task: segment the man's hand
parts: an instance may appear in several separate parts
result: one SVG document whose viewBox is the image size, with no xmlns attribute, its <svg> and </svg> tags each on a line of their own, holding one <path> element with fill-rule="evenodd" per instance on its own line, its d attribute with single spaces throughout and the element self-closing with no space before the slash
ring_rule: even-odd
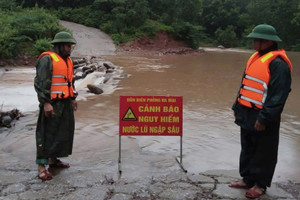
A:
<svg viewBox="0 0 300 200">
<path fill-rule="evenodd" d="M 72 100 L 72 104 L 74 111 L 76 111 L 78 106 L 77 103 L 77 101 L 76 100 Z"/>
<path fill-rule="evenodd" d="M 44 103 L 44 112 L 46 117 L 50 117 L 54 115 L 54 111 L 52 106 L 49 102 L 45 102 L 47 103 Z"/>
<path fill-rule="evenodd" d="M 258 121 L 257 119 L 254 126 L 255 130 L 259 131 L 263 131 L 266 130 L 266 126 Z"/>
</svg>

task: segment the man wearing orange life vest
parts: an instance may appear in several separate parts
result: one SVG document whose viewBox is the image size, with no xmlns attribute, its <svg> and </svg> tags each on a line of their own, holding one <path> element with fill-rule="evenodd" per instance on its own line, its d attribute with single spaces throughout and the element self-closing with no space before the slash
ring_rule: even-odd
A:
<svg viewBox="0 0 300 200">
<path fill-rule="evenodd" d="M 73 65 L 70 57 L 72 45 L 77 44 L 69 32 L 60 32 L 55 35 L 54 39 L 51 43 L 54 45 L 53 50 L 42 53 L 39 57 L 36 66 L 36 76 L 34 81 L 34 85 L 40 104 L 40 109 L 36 131 L 36 139 L 37 153 L 36 162 L 38 165 L 38 177 L 44 181 L 53 179 L 52 175 L 44 166 L 49 164 L 49 168 L 66 168 L 70 167 L 68 163 L 64 163 L 57 158 L 62 157 L 66 157 L 72 153 L 73 140 L 75 127 L 74 112 L 77 108 L 77 103 L 75 99 L 77 95 L 74 89 L 73 74 Z"/>
<path fill-rule="evenodd" d="M 256 51 L 249 59 L 243 76 L 241 86 L 238 92 L 237 98 L 232 108 L 235 116 L 235 123 L 241 127 L 241 142 L 240 165 L 239 170 L 242 180 L 230 183 L 229 186 L 235 188 L 247 188 L 248 190 L 245 195 L 248 198 L 256 198 L 264 194 L 267 187 L 270 187 L 275 168 L 277 161 L 277 156 L 279 140 L 279 131 L 281 114 L 290 91 L 291 91 L 291 79 L 292 65 L 284 50 L 278 48 L 277 42 L 282 41 L 277 35 L 275 28 L 266 24 L 262 24 L 255 27 L 251 33 L 247 37 L 253 39 L 253 46 Z"/>
</svg>

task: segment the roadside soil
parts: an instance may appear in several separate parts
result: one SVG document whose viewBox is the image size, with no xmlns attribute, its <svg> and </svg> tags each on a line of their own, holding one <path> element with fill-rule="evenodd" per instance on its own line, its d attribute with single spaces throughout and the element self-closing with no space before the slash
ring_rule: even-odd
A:
<svg viewBox="0 0 300 200">
<path fill-rule="evenodd" d="M 127 43 L 122 44 L 118 46 L 118 52 L 120 53 L 124 53 L 124 52 L 132 54 L 157 55 L 180 54 L 196 54 L 203 53 L 203 50 L 196 50 L 188 47 L 182 42 L 176 40 L 165 32 L 161 31 L 160 31 L 156 33 L 156 37 L 154 38 L 147 37 L 147 36 L 136 39 Z"/>
<path fill-rule="evenodd" d="M 11 59 L 4 59 L 0 60 L 0 67 L 13 66 L 34 66 L 36 61 L 38 57 L 39 56 L 31 56 L 23 54 Z"/>
</svg>

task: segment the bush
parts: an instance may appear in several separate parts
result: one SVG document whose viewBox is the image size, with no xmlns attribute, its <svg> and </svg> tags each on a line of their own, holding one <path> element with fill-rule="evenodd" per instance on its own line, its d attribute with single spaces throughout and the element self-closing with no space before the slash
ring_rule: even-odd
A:
<svg viewBox="0 0 300 200">
<path fill-rule="evenodd" d="M 157 32 L 162 30 L 168 33 L 172 32 L 173 31 L 172 27 L 166 25 L 158 22 L 157 21 L 149 20 L 150 19 L 146 20 L 144 24 L 139 28 L 140 31 L 145 33 L 147 35 L 151 37 L 155 37 Z"/>
<path fill-rule="evenodd" d="M 50 14 L 43 9 L 34 8 L 32 9 L 24 9 L 20 11 L 10 12 L 0 10 L 0 22 L 1 26 L 0 33 L 0 58 L 11 58 L 23 53 L 26 51 L 38 53 L 35 51 L 42 46 L 45 46 L 45 43 L 40 42 L 36 43 L 35 41 L 41 40 L 47 38 L 53 38 L 56 33 L 64 28 L 60 27 L 58 18 Z M 34 45 L 32 44 L 40 45 L 40 47 L 36 46 L 35 50 L 30 49 Z"/>
<path fill-rule="evenodd" d="M 291 49 L 293 50 L 291 51 L 300 51 L 300 40 L 295 41 L 297 42 L 297 44 L 293 45 Z"/>
<path fill-rule="evenodd" d="M 118 33 L 116 34 L 112 34 L 111 37 L 115 44 L 118 45 L 122 43 L 125 43 L 133 39 L 134 37 L 134 36 L 123 33 Z"/>
<path fill-rule="evenodd" d="M 197 49 L 199 46 L 202 39 L 203 41 L 206 37 L 206 36 L 203 31 L 204 31 L 203 27 L 197 25 L 193 25 L 188 22 L 182 22 L 184 21 L 172 24 L 173 30 L 174 32 L 171 34 L 177 39 L 183 41 L 190 47 L 194 49 Z"/>
<path fill-rule="evenodd" d="M 99 28 L 103 31 L 107 33 L 116 33 L 117 31 L 116 27 L 114 27 L 114 25 L 112 21 L 108 21 L 104 23 L 99 26 Z"/>
<path fill-rule="evenodd" d="M 99 11 L 96 12 L 91 9 L 91 5 L 86 7 L 74 8 L 74 9 L 66 7 L 60 7 L 58 11 L 54 10 L 51 11 L 56 14 L 57 17 L 63 20 L 70 21 L 84 25 L 91 27 L 99 28 L 98 27 L 101 21 L 102 13 L 103 12 Z"/>
<path fill-rule="evenodd" d="M 11 36 L 13 37 L 8 36 L 9 34 L 7 35 L 1 35 L 0 38 L 0 58 L 9 58 L 13 57 L 17 55 L 21 52 L 23 52 L 24 48 L 26 47 L 26 43 L 31 41 L 30 38 L 29 38 L 25 36 Z"/>
<path fill-rule="evenodd" d="M 236 34 L 234 30 L 234 27 L 230 25 L 225 28 L 225 30 L 218 28 L 215 33 L 216 40 L 222 45 L 226 47 L 233 47 L 236 43 L 237 38 Z"/>
<path fill-rule="evenodd" d="M 25 35 L 29 37 L 34 40 L 40 39 L 43 38 L 50 38 L 54 36 L 60 29 L 59 23 L 59 19 L 58 19 L 47 12 L 43 9 L 35 8 L 31 9 L 27 9 L 22 12 L 18 12 L 14 13 L 13 17 L 10 23 L 11 27 L 18 30 L 20 36 L 21 35 Z"/>
<path fill-rule="evenodd" d="M 16 10 L 17 5 L 16 5 L 15 1 L 9 0 L 0 0 L 0 9 L 3 10 L 12 11 Z"/>
<path fill-rule="evenodd" d="M 36 41 L 35 42 L 33 46 L 31 54 L 34 55 L 40 55 L 42 52 L 49 51 L 52 47 L 51 41 L 47 39 L 40 39 Z"/>
</svg>

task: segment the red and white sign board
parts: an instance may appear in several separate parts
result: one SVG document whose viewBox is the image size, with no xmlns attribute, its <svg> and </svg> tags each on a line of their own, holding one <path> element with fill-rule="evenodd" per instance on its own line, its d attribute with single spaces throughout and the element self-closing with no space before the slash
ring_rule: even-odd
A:
<svg viewBox="0 0 300 200">
<path fill-rule="evenodd" d="M 119 134 L 123 136 L 138 135 L 147 136 L 182 136 L 183 106 L 183 98 L 179 96 L 120 96 L 119 128 Z"/>
</svg>

